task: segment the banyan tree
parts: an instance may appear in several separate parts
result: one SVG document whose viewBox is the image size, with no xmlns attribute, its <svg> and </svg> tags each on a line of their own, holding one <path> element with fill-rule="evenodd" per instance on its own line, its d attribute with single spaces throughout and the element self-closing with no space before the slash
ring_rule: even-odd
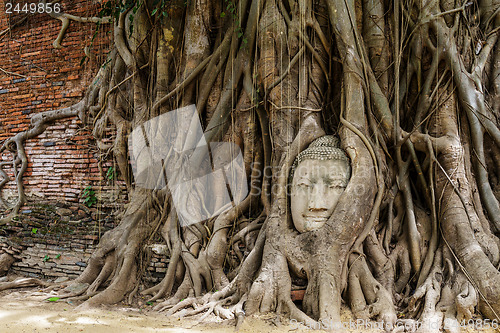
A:
<svg viewBox="0 0 500 333">
<path fill-rule="evenodd" d="M 147 294 L 157 310 L 187 315 L 201 314 L 241 320 L 252 314 L 271 312 L 311 325 L 340 322 L 341 303 L 346 303 L 356 317 L 394 323 L 399 315 L 453 331 L 453 327 L 477 314 L 499 321 L 500 307 L 500 1 L 265 0 L 147 0 L 105 1 L 97 18 L 79 18 L 62 13 L 53 15 L 67 25 L 73 19 L 112 25 L 113 41 L 112 50 L 81 101 L 74 105 L 33 115 L 30 128 L 3 142 L 0 151 L 11 155 L 15 168 L 18 198 L 9 218 L 26 202 L 22 182 L 28 159 L 23 143 L 41 134 L 49 124 L 74 115 L 91 128 L 97 141 L 106 139 L 108 126 L 116 129 L 113 152 L 120 176 L 127 184 L 128 201 L 117 227 L 103 235 L 84 272 L 75 282 L 84 290 L 67 296 L 85 299 L 84 305 L 110 304 Z M 170 262 L 162 282 L 153 286 L 143 281 L 142 253 L 153 238 L 161 238 L 169 249 Z M 305 289 L 302 302 L 292 301 L 291 290 Z M 58 39 L 64 46 L 63 31 Z"/>
</svg>

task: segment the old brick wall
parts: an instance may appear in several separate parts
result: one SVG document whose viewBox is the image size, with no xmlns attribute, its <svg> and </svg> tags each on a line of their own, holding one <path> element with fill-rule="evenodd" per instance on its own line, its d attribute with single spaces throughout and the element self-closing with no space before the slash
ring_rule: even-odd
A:
<svg viewBox="0 0 500 333">
<path fill-rule="evenodd" d="M 14 220 L 0 228 L 0 255 L 7 253 L 13 255 L 16 260 L 9 273 L 52 279 L 63 277 L 76 278 L 85 268 L 89 258 L 104 232 L 116 226 L 114 215 L 125 199 L 125 184 L 115 177 L 109 179 L 106 174 L 109 168 L 115 166 L 111 156 L 102 163 L 102 173 L 97 163 L 102 155 L 87 128 L 76 117 L 53 124 L 40 136 L 27 142 L 26 149 L 29 161 L 29 166 L 24 178 L 24 186 L 30 200 Z M 24 17 L 18 14 L 9 16 L 5 14 L 3 2 L 0 14 L 0 145 L 6 139 L 28 128 L 32 116 L 37 113 L 69 106 L 79 101 L 99 68 L 105 62 L 110 45 L 110 26 L 103 26 L 96 32 L 96 24 L 71 22 L 62 43 L 63 49 L 55 49 L 52 45 L 59 32 L 61 22 L 45 14 L 29 15 L 23 23 L 8 30 L 11 25 Z M 169 261 L 164 244 L 154 244 L 142 250 L 148 263 L 144 281 L 157 283 L 163 279 Z M 61 0 L 65 12 L 80 16 L 94 16 L 99 10 L 101 2 L 90 0 Z M 99 201 L 90 208 L 82 204 L 82 192 L 90 184 Z M 0 194 L 5 199 L 15 200 L 16 185 L 12 180 Z M 91 47 L 91 57 L 81 64 L 85 47 Z M 0 160 L 6 161 L 12 157 L 7 154 L 0 154 Z M 0 216 L 5 213 L 0 206 Z M 12 177 L 12 169 L 6 169 Z"/>
<path fill-rule="evenodd" d="M 111 26 L 105 25 L 101 26 L 96 33 L 96 24 L 71 22 L 62 43 L 63 49 L 55 49 L 52 45 L 60 30 L 61 22 L 45 14 L 31 14 L 18 26 L 11 25 L 23 18 L 23 14 L 6 15 L 4 6 L 7 1 L 1 4 L 0 21 L 0 33 L 4 32 L 0 39 L 0 143 L 19 132 L 28 129 L 31 116 L 37 113 L 72 105 L 80 100 L 98 69 L 105 61 L 109 51 Z M 97 163 L 99 152 L 87 129 L 83 127 L 79 120 L 75 117 L 50 126 L 41 136 L 28 142 L 26 146 L 29 162 L 29 166 L 24 179 L 25 191 L 31 197 L 72 202 L 81 201 L 82 189 L 91 184 L 98 195 L 114 199 L 123 187 L 123 183 L 106 177 L 105 172 L 114 163 L 111 159 L 104 163 L 101 175 Z M 64 11 L 79 16 L 96 16 L 100 7 L 100 1 L 80 0 L 70 1 L 64 0 L 60 2 Z M 3 198 L 12 199 L 15 195 L 15 184 L 11 180 L 2 193 Z M 91 57 L 81 64 L 85 47 L 91 47 Z M 0 159 L 7 160 L 12 156 L 3 154 Z M 13 172 L 8 167 L 6 171 Z"/>
<path fill-rule="evenodd" d="M 37 202 L 26 206 L 23 214 L 16 218 L 16 222 L 2 226 L 0 236 L 0 256 L 5 253 L 12 255 L 15 261 L 8 272 L 18 275 L 55 280 L 60 277 L 76 278 L 86 268 L 89 259 L 103 234 L 115 226 L 115 221 L 112 215 L 106 214 L 96 208 L 89 208 L 81 204 L 59 203 L 55 204 Z M 142 257 L 147 264 L 143 282 L 158 283 L 163 279 L 169 262 L 169 253 L 166 244 L 159 244 L 160 239 L 153 239 L 151 245 L 143 248 Z"/>
</svg>

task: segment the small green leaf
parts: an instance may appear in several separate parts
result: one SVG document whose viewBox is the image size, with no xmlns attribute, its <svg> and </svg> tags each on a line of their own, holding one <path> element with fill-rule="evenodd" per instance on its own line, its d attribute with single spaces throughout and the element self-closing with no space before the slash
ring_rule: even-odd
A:
<svg viewBox="0 0 500 333">
<path fill-rule="evenodd" d="M 55 259 L 59 259 L 61 256 L 61 254 L 57 254 L 55 257 Z"/>
<path fill-rule="evenodd" d="M 43 259 L 43 262 L 45 262 L 51 259 L 50 258 L 48 255 L 45 255 Z"/>
<path fill-rule="evenodd" d="M 114 167 L 112 166 L 108 168 L 106 175 L 107 179 L 110 180 L 114 179 Z"/>
<path fill-rule="evenodd" d="M 131 35 L 132 35 L 134 27 L 133 20 L 134 22 L 134 14 L 131 14 L 129 17 L 130 22 L 129 29 L 129 39 Z"/>
<path fill-rule="evenodd" d="M 152 11 L 151 16 L 154 16 L 156 13 L 158 9 L 159 8 L 156 8 Z"/>
<path fill-rule="evenodd" d="M 222 18 L 226 16 L 225 12 L 221 12 L 220 17 L 222 17 Z"/>
<path fill-rule="evenodd" d="M 84 55 L 81 60 L 79 66 L 82 66 L 84 63 L 87 57 L 88 56 Z"/>
<path fill-rule="evenodd" d="M 32 234 L 36 234 L 38 230 L 37 228 L 32 228 L 31 232 Z"/>
<path fill-rule="evenodd" d="M 59 300 L 61 298 L 57 297 L 52 297 L 46 300 L 50 302 L 55 302 Z"/>
<path fill-rule="evenodd" d="M 146 304 L 152 306 L 153 304 L 153 303 L 149 301 L 147 302 L 146 303 Z"/>
<path fill-rule="evenodd" d="M 97 202 L 97 199 L 95 195 L 95 191 L 93 191 L 91 186 L 89 185 L 83 190 L 83 194 L 82 199 L 83 197 L 83 203 L 88 207 L 90 207 Z"/>
</svg>

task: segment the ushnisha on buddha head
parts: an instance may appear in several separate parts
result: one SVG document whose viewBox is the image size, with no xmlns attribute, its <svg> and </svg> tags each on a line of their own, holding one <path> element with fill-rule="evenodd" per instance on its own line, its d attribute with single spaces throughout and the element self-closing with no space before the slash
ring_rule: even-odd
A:
<svg viewBox="0 0 500 333">
<path fill-rule="evenodd" d="M 350 161 L 346 154 L 339 146 L 339 139 L 331 135 L 327 135 L 314 140 L 307 149 L 299 153 L 295 160 L 290 173 L 291 194 L 290 203 L 293 222 L 296 229 L 301 233 L 319 229 L 326 223 L 336 206 L 349 181 L 351 173 Z"/>
</svg>

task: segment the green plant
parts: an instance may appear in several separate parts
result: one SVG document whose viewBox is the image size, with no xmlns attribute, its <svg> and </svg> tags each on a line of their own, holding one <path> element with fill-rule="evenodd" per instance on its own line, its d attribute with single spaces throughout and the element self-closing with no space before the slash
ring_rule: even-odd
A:
<svg viewBox="0 0 500 333">
<path fill-rule="evenodd" d="M 109 180 L 113 180 L 115 177 L 115 170 L 113 166 L 112 166 L 110 167 L 109 167 L 106 173 L 106 178 Z"/>
<path fill-rule="evenodd" d="M 244 35 L 244 31 L 241 25 L 238 17 L 237 8 L 236 4 L 233 1 L 229 0 L 224 0 L 227 4 L 226 9 L 228 13 L 230 13 L 235 24 L 235 31 L 237 35 L 238 38 L 242 38 Z M 246 37 L 242 39 L 242 45 L 240 46 L 246 45 L 248 41 L 247 41 Z M 226 15 L 226 12 L 222 11 L 220 15 L 223 19 Z"/>
<path fill-rule="evenodd" d="M 168 16 L 167 5 L 168 5 L 168 1 L 166 0 L 156 0 L 153 2 L 153 6 L 155 7 L 151 13 L 151 17 L 154 17 L 157 13 L 159 17 L 161 19 Z"/>
<path fill-rule="evenodd" d="M 43 262 L 49 261 L 47 260 L 50 260 L 50 256 L 49 255 L 45 255 L 43 259 L 42 258 Z"/>
<path fill-rule="evenodd" d="M 95 195 L 95 191 L 93 190 L 91 185 L 88 185 L 83 191 L 82 197 L 83 199 L 83 203 L 88 207 L 90 207 L 97 202 L 97 199 Z"/>
<path fill-rule="evenodd" d="M 32 228 L 31 233 L 33 234 L 37 234 L 38 229 L 36 228 Z"/>
</svg>

